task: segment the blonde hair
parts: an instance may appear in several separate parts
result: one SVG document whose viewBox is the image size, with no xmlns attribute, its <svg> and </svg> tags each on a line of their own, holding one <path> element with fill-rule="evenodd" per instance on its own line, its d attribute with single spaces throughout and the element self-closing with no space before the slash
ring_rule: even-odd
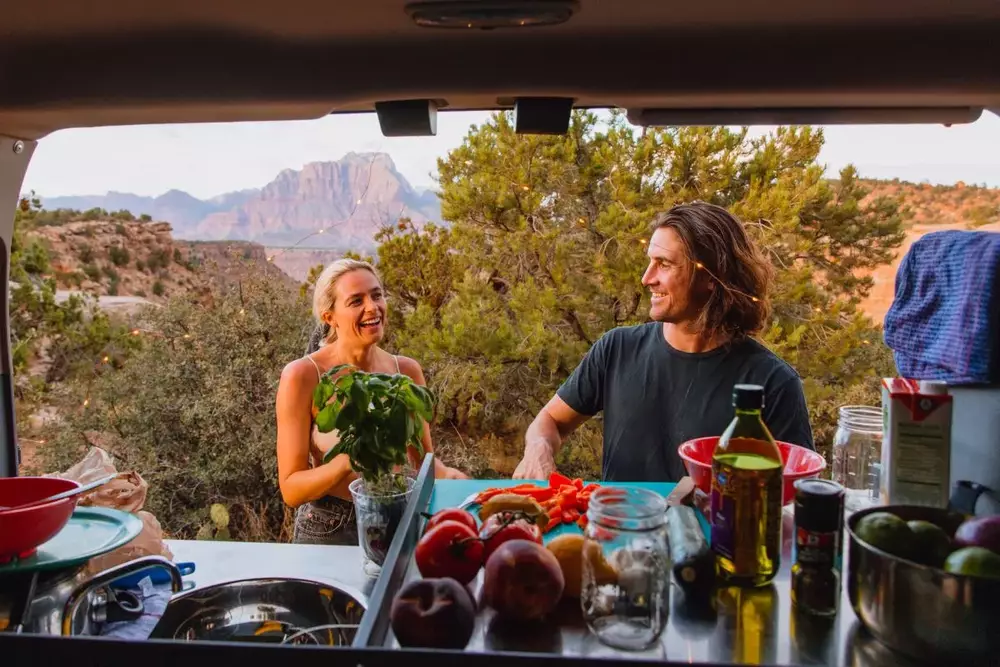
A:
<svg viewBox="0 0 1000 667">
<path fill-rule="evenodd" d="M 368 262 L 348 258 L 344 258 L 333 262 L 325 268 L 316 280 L 313 296 L 313 314 L 320 326 L 325 324 L 322 318 L 324 313 L 333 310 L 336 298 L 336 285 L 340 278 L 346 274 L 356 270 L 365 270 L 371 273 L 381 285 L 382 280 L 376 268 Z M 329 342 L 335 339 L 336 335 L 335 329 L 331 328 L 324 341 Z"/>
</svg>

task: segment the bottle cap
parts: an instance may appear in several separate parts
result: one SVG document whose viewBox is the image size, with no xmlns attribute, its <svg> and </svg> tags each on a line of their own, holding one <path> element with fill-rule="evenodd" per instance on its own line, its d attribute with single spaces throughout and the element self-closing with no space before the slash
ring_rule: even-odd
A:
<svg viewBox="0 0 1000 667">
<path fill-rule="evenodd" d="M 826 532 L 838 531 L 843 522 L 845 491 L 843 486 L 833 481 L 816 478 L 800 479 L 794 483 L 795 492 L 794 509 L 796 524 L 804 528 Z"/>
<path fill-rule="evenodd" d="M 759 385 L 743 384 L 738 384 L 734 386 L 733 395 L 733 404 L 736 409 L 741 410 L 761 410 L 764 406 L 764 391 L 763 387 Z"/>
</svg>

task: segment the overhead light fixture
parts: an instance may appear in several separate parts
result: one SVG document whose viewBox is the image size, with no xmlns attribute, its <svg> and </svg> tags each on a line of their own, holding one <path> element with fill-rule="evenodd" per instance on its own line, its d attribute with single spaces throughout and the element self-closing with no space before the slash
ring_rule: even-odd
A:
<svg viewBox="0 0 1000 667">
<path fill-rule="evenodd" d="M 405 11 L 418 26 L 430 28 L 472 29 L 489 30 L 500 28 L 514 28 L 555 25 L 568 21 L 580 6 L 575 0 L 467 0 L 463 1 L 418 2 L 406 6 Z"/>
</svg>

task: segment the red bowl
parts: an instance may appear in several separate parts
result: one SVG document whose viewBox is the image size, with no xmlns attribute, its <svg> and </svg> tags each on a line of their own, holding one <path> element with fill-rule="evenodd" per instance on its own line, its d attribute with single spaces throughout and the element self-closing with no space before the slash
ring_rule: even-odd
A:
<svg viewBox="0 0 1000 667">
<path fill-rule="evenodd" d="M 77 504 L 78 495 L 25 509 L 0 510 L 0 565 L 15 558 L 25 558 L 34 554 L 38 546 L 55 536 L 68 522 Z M 80 486 L 76 481 L 57 478 L 33 477 L 0 478 L 0 506 L 13 506 L 44 498 Z"/>
<path fill-rule="evenodd" d="M 784 442 L 777 441 L 784 466 L 783 473 L 783 505 L 794 501 L 794 482 L 800 479 L 817 477 L 826 467 L 826 461 L 822 455 L 804 447 Z M 714 436 L 695 439 L 682 443 L 678 449 L 678 453 L 684 463 L 688 473 L 698 488 L 709 494 L 711 490 L 711 462 L 719 436 Z"/>
</svg>

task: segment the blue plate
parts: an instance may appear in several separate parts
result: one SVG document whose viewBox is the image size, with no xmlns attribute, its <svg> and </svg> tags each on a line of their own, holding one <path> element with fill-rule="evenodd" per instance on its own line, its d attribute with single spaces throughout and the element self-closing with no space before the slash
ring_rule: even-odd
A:
<svg viewBox="0 0 1000 667">
<path fill-rule="evenodd" d="M 66 569 L 84 564 L 92 558 L 112 551 L 128 543 L 141 533 L 143 526 L 141 519 L 131 513 L 102 507 L 78 507 L 60 532 L 48 541 L 39 546 L 35 554 L 27 558 L 14 561 L 0 567 L 0 575 Z"/>
</svg>

